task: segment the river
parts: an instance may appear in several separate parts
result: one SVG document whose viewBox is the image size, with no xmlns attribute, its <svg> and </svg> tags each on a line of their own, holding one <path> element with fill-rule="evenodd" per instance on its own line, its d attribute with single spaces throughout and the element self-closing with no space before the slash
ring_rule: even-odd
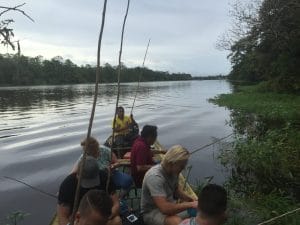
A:
<svg viewBox="0 0 300 225">
<path fill-rule="evenodd" d="M 94 85 L 62 85 L 54 86 L 0 87 L 0 220 L 0 225 L 7 215 L 14 211 L 19 210 L 29 214 L 20 224 L 37 225 L 48 224 L 55 211 L 56 200 L 15 181 L 5 178 L 5 176 L 17 179 L 52 194 L 56 194 L 60 183 L 70 171 L 73 164 L 81 153 L 80 142 L 86 135 L 93 99 Z M 189 81 L 141 83 L 133 114 L 141 129 L 145 124 L 158 125 L 158 141 L 167 148 L 175 144 L 181 144 L 191 151 L 211 142 L 217 137 L 222 137 L 231 133 L 232 129 L 226 123 L 230 118 L 230 111 L 212 104 L 206 100 L 219 94 L 231 92 L 231 85 L 222 79 L 212 81 Z M 213 176 L 213 182 L 222 183 L 225 179 L 227 173 L 216 158 L 219 146 L 216 144 L 194 154 L 188 162 L 192 167 L 189 181 L 194 184 L 209 176 Z M 105 140 L 111 132 L 111 125 L 116 99 L 117 88 L 115 84 L 104 84 L 99 87 L 99 93 L 92 133 L 101 142 Z M 129 113 L 137 87 L 137 83 L 128 83 L 121 86 L 120 103 L 125 109 L 125 113 Z"/>
</svg>

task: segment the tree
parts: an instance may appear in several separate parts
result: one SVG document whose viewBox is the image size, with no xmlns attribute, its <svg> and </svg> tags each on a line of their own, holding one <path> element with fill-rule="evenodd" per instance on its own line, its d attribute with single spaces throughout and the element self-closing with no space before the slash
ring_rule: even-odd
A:
<svg viewBox="0 0 300 225">
<path fill-rule="evenodd" d="M 270 90 L 300 92 L 300 67 L 298 66 L 300 62 L 300 0 L 264 0 L 253 3 L 242 4 L 238 1 L 233 6 L 233 11 L 232 15 L 234 20 L 233 27 L 218 41 L 218 48 L 232 51 L 228 56 L 231 60 L 232 70 L 229 75 L 231 79 L 235 80 L 256 81 L 267 81 Z"/>
<path fill-rule="evenodd" d="M 0 43 L 5 46 L 10 46 L 14 51 L 15 49 L 15 43 L 17 43 L 18 47 L 18 52 L 20 52 L 20 50 L 19 41 L 15 41 L 13 40 L 14 34 L 13 29 L 10 27 L 14 21 L 12 18 L 4 19 L 2 19 L 4 14 L 6 14 L 11 11 L 16 11 L 22 14 L 29 19 L 34 22 L 34 20 L 22 10 L 20 8 L 24 6 L 26 4 L 24 3 L 21 4 L 13 7 L 0 6 Z"/>
</svg>

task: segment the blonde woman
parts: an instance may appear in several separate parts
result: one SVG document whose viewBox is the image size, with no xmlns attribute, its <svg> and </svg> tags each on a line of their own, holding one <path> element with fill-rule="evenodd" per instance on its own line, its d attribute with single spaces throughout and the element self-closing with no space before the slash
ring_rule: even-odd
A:
<svg viewBox="0 0 300 225">
<path fill-rule="evenodd" d="M 186 167 L 190 155 L 186 148 L 179 145 L 175 145 L 168 150 L 160 164 L 153 167 L 147 171 L 143 180 L 141 200 L 141 209 L 143 214 L 143 218 L 146 225 L 170 225 L 179 224 L 183 219 L 188 217 L 187 209 L 192 208 L 197 208 L 197 201 L 184 193 L 178 186 L 178 180 L 180 172 Z M 182 200 L 181 203 L 177 203 L 178 198 Z"/>
</svg>

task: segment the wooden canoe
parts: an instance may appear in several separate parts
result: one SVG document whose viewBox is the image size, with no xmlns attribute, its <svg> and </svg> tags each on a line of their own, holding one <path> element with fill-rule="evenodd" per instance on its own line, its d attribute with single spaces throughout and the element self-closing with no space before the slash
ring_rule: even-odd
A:
<svg viewBox="0 0 300 225">
<path fill-rule="evenodd" d="M 194 198 L 196 198 L 197 197 L 195 193 L 191 187 L 186 181 L 183 175 L 181 174 L 180 173 L 179 180 L 179 186 L 185 189 L 183 190 L 190 196 Z M 58 218 L 56 214 L 55 214 L 53 218 L 50 223 L 50 225 L 59 225 L 58 222 Z M 157 141 L 156 141 L 154 145 L 154 149 L 159 150 L 164 150 L 164 149 L 161 144 Z M 126 166 L 130 165 L 130 160 L 128 159 L 120 159 L 120 163 Z M 163 156 L 163 154 L 156 154 L 155 157 L 155 159 L 160 160 L 162 160 Z M 132 208 L 134 207 L 132 206 L 131 206 Z"/>
</svg>

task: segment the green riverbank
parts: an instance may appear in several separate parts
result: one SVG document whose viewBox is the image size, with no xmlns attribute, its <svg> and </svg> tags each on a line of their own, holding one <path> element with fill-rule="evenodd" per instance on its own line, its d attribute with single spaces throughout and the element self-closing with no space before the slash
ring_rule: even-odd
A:
<svg viewBox="0 0 300 225">
<path fill-rule="evenodd" d="M 237 86 L 233 94 L 225 94 L 218 96 L 210 101 L 220 106 L 224 106 L 231 111 L 231 120 L 228 121 L 233 128 L 235 137 L 233 143 L 223 149 L 220 156 L 220 160 L 224 166 L 231 170 L 232 174 L 227 184 L 230 195 L 230 218 L 227 224 L 256 224 L 300 207 L 300 96 L 291 94 L 282 94 L 274 92 L 266 92 L 263 84 L 252 86 Z M 300 212 L 289 215 L 268 224 L 300 224 Z"/>
</svg>

